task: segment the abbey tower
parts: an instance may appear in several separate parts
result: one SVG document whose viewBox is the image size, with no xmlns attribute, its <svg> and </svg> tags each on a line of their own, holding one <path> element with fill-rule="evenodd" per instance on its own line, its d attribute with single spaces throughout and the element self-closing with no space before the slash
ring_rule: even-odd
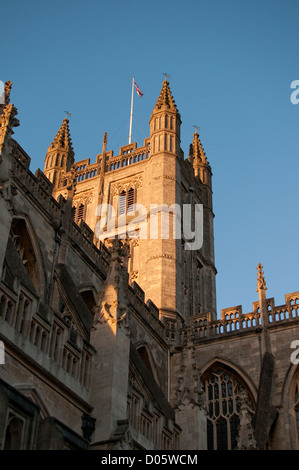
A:
<svg viewBox="0 0 299 470">
<path fill-rule="evenodd" d="M 136 281 L 144 291 L 146 298 L 154 302 L 159 308 L 161 317 L 167 317 L 174 326 L 177 322 L 190 323 L 190 317 L 197 314 L 211 312 L 212 318 L 216 317 L 215 270 L 213 224 L 212 185 L 212 172 L 204 152 L 198 133 L 194 134 L 187 160 L 180 146 L 180 135 L 181 117 L 170 89 L 169 82 L 165 80 L 149 120 L 150 132 L 141 148 L 134 143 L 121 147 L 118 155 L 114 155 L 112 150 L 107 150 L 107 135 L 104 136 L 102 153 L 96 156 L 96 163 L 90 163 L 90 159 L 74 162 L 74 154 L 70 137 L 69 124 L 67 117 L 63 122 L 46 155 L 44 173 L 54 185 L 53 196 L 57 199 L 60 195 L 67 197 L 67 186 L 72 185 L 73 201 L 72 199 L 74 221 L 83 220 L 97 236 L 100 215 L 99 205 L 106 204 L 113 208 L 113 214 L 108 214 L 108 226 L 113 218 L 113 226 L 120 227 L 124 216 L 129 242 L 130 257 L 128 263 L 128 269 L 131 283 Z M 194 223 L 195 204 L 203 204 L 203 246 L 199 249 L 187 249 L 188 242 L 183 232 L 183 206 L 191 205 Z M 161 236 L 161 221 L 169 218 L 169 232 Z M 180 232 L 174 237 L 174 226 L 178 217 L 181 223 Z M 134 233 L 128 229 L 137 216 L 143 221 L 135 224 Z M 134 205 L 144 207 L 143 212 L 133 211 Z M 153 212 L 155 204 L 158 208 L 158 212 Z M 155 225 L 158 220 L 159 225 L 156 230 Z M 109 238 L 108 230 L 105 238 Z M 101 234 L 103 240 L 106 234 Z"/>
<path fill-rule="evenodd" d="M 13 136 L 18 123 L 16 107 L 10 101 L 11 82 L 5 83 L 5 100 L 0 109 L 0 449 L 70 449 L 171 451 L 176 450 L 299 449 L 299 377 L 298 356 L 299 321 L 299 292 L 287 293 L 284 305 L 275 305 L 275 298 L 268 298 L 263 266 L 258 263 L 256 296 L 250 312 L 243 312 L 241 305 L 223 308 L 217 314 L 216 308 L 212 189 L 212 172 L 198 133 L 194 133 L 186 156 L 181 148 L 180 138 L 181 117 L 170 90 L 169 81 L 165 80 L 149 120 L 149 135 L 139 148 L 136 142 L 121 147 L 117 156 L 108 147 L 108 135 L 104 133 L 102 150 L 91 164 L 90 159 L 76 161 L 70 133 L 68 117 L 64 119 L 46 154 L 44 173 L 39 169 L 33 174 L 30 170 L 31 158 Z M 200 246 L 193 245 L 192 233 L 200 219 L 203 237 Z M 186 231 L 183 223 L 185 206 L 191 208 L 192 220 Z"/>
</svg>

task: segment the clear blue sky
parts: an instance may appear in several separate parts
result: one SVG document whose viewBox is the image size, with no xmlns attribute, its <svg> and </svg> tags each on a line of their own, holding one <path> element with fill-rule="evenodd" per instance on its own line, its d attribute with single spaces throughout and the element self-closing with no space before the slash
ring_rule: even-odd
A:
<svg viewBox="0 0 299 470">
<path fill-rule="evenodd" d="M 275 296 L 277 305 L 284 303 L 284 294 L 299 290 L 298 210 L 299 194 L 299 106 L 291 103 L 291 82 L 299 79 L 299 0 L 153 0 L 149 1 L 121 0 L 12 0 L 1 3 L 1 27 L 0 31 L 1 63 L 0 80 L 13 82 L 11 100 L 19 110 L 20 127 L 15 130 L 15 137 L 32 158 L 31 171 L 42 168 L 46 151 L 68 110 L 71 114 L 70 125 L 76 160 L 89 157 L 93 163 L 96 154 L 101 152 L 104 132 L 108 133 L 108 147 L 117 154 L 120 146 L 127 144 L 128 138 L 132 75 L 145 94 L 140 100 L 135 93 L 134 104 L 133 138 L 140 146 L 149 132 L 148 120 L 161 88 L 164 73 L 171 74 L 170 86 L 182 118 L 181 145 L 187 157 L 195 125 L 200 126 L 200 136 L 213 171 L 215 226 L 215 247 L 217 274 L 217 309 L 242 304 L 244 313 L 251 311 L 251 302 L 258 299 L 256 291 L 256 267 L 259 262 L 263 263 L 269 298 Z"/>
</svg>

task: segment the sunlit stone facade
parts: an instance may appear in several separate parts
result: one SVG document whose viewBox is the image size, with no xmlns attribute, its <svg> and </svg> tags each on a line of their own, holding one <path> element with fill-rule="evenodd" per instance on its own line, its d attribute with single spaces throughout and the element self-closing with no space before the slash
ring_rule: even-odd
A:
<svg viewBox="0 0 299 470">
<path fill-rule="evenodd" d="M 140 148 L 134 143 L 121 147 L 117 155 L 107 147 L 107 133 L 104 134 L 102 151 L 95 158 L 76 161 L 70 135 L 69 120 L 64 119 L 45 156 L 44 171 L 30 172 L 30 157 L 12 136 L 18 124 L 16 107 L 10 103 L 11 82 L 6 82 L 6 101 L 0 108 L 0 343 L 3 362 L 0 366 L 0 449 L 193 449 L 297 449 L 299 404 L 296 342 L 299 338 L 299 292 L 285 295 L 285 305 L 276 306 L 274 298 L 267 298 L 263 267 L 258 265 L 257 298 L 253 301 L 252 312 L 243 313 L 241 306 L 224 309 L 217 316 L 216 303 L 212 189 L 212 172 L 197 131 L 191 138 L 189 150 L 184 154 L 180 144 L 181 118 L 168 83 L 165 79 L 149 120 L 149 134 Z M 182 221 L 186 206 L 194 213 L 196 206 L 201 208 L 202 245 L 193 249 L 181 223 L 180 232 L 173 236 L 177 221 Z M 166 219 L 170 233 L 160 232 Z M 142 217 L 136 220 L 137 207 L 144 209 Z M 105 221 L 101 209 L 107 208 Z M 156 227 L 159 236 L 152 236 Z M 153 216 L 153 206 L 158 208 Z"/>
</svg>

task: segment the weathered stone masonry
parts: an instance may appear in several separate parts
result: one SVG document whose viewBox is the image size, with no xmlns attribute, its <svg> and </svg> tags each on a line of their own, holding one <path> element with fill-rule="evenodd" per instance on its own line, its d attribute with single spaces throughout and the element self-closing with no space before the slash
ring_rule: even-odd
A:
<svg viewBox="0 0 299 470">
<path fill-rule="evenodd" d="M 13 137 L 15 128 L 19 125 L 16 108 L 10 101 L 11 82 L 5 84 L 5 104 L 0 106 L 0 335 L 5 349 L 5 363 L 0 365 L 0 449 L 298 449 L 299 373 L 292 344 L 299 339 L 299 292 L 285 295 L 285 305 L 276 306 L 274 298 L 267 298 L 263 267 L 258 265 L 257 298 L 252 305 L 252 312 L 243 313 L 241 306 L 223 309 L 217 317 L 216 304 L 212 185 L 212 171 L 198 133 L 194 133 L 186 159 L 180 145 L 181 117 L 170 90 L 169 82 L 165 80 L 149 120 L 149 136 L 140 148 L 134 143 L 121 147 L 118 156 L 107 148 L 107 133 L 104 133 L 102 152 L 96 155 L 94 164 L 88 158 L 77 162 L 70 135 L 69 120 L 65 118 L 46 153 L 44 171 L 30 172 L 30 157 Z M 149 211 L 151 205 L 203 204 L 203 247 L 186 251 L 187 238 L 140 238 L 141 226 L 137 227 L 135 234 L 121 240 L 97 238 L 98 206 L 105 203 L 114 208 L 118 222 L 125 214 L 127 225 L 132 220 L 134 204 L 141 204 Z M 175 216 L 169 213 L 171 227 Z"/>
</svg>

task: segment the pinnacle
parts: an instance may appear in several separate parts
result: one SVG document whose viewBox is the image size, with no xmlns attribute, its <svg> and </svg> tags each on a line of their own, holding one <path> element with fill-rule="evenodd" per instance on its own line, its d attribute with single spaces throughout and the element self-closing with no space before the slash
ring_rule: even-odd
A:
<svg viewBox="0 0 299 470">
<path fill-rule="evenodd" d="M 63 122 L 54 139 L 50 147 L 51 149 L 58 148 L 62 148 L 71 152 L 73 152 L 73 148 L 70 136 L 70 131 L 68 125 L 69 121 L 67 117 L 63 119 Z"/>
<path fill-rule="evenodd" d="M 267 290 L 265 278 L 264 277 L 263 267 L 260 262 L 256 269 L 258 270 L 257 283 L 257 291 L 261 289 Z"/>
<path fill-rule="evenodd" d="M 165 79 L 163 83 L 161 91 L 155 106 L 155 108 L 159 109 L 164 105 L 171 109 L 177 110 L 177 108 L 174 100 L 169 86 L 169 82 Z"/>
<path fill-rule="evenodd" d="M 193 136 L 192 148 L 193 152 L 193 159 L 198 159 L 204 163 L 208 163 L 207 160 L 205 153 L 200 140 L 199 137 L 199 135 L 196 131 Z"/>
</svg>

